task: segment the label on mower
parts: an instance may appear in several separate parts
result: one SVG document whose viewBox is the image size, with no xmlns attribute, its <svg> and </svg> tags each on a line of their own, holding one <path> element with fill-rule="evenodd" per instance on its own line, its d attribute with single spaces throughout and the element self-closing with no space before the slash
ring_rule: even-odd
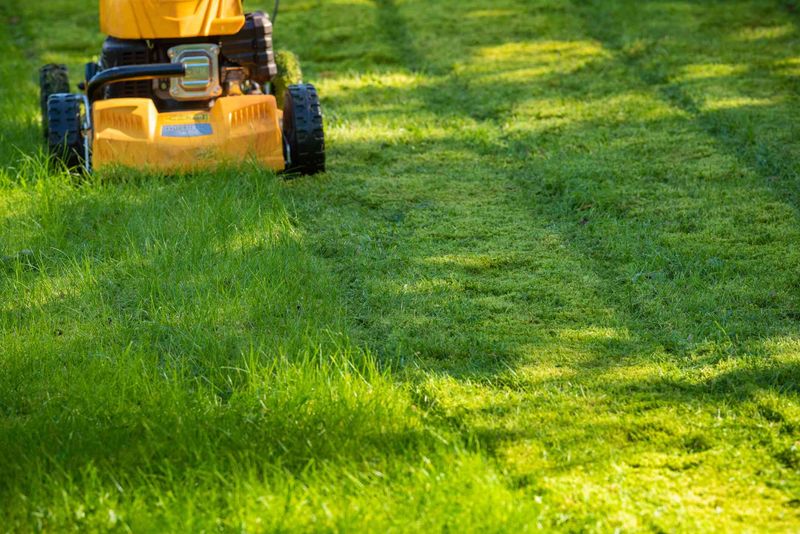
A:
<svg viewBox="0 0 800 534">
<path fill-rule="evenodd" d="M 193 123 L 191 124 L 172 124 L 162 126 L 161 137 L 181 138 L 207 136 L 213 134 L 213 129 L 211 123 Z"/>
</svg>

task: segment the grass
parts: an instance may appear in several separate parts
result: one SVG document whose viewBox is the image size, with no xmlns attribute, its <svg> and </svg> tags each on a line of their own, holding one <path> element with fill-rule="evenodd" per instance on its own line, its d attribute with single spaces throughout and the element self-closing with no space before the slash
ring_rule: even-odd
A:
<svg viewBox="0 0 800 534">
<path fill-rule="evenodd" d="M 307 79 L 316 83 L 324 100 L 330 155 L 328 175 L 287 182 L 247 165 L 177 176 L 121 172 L 79 180 L 44 165 L 39 146 L 35 69 L 41 62 L 64 61 L 75 71 L 100 48 L 94 1 L 52 1 L 45 9 L 18 0 L 0 4 L 2 139 L 0 149 L 0 530 L 5 531 L 633 531 L 796 531 L 800 526 L 800 179 L 798 6 L 788 1 L 472 0 L 285 1 L 275 40 L 300 55 Z"/>
</svg>

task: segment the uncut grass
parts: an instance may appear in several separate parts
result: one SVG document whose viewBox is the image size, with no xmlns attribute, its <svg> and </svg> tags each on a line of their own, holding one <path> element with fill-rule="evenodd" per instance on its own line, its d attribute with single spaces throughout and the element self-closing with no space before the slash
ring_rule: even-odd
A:
<svg viewBox="0 0 800 534">
<path fill-rule="evenodd" d="M 338 310 L 332 305 L 330 280 L 308 254 L 275 193 L 277 183 L 252 168 L 168 178 L 144 176 L 76 183 L 66 174 L 41 175 L 6 208 L 5 245 L 14 250 L 28 245 L 36 254 L 4 263 L 0 395 L 3 433 L 0 439 L 4 527 L 10 529 L 113 528 L 140 530 L 224 528 L 384 528 L 395 523 L 435 528 L 445 521 L 506 521 L 521 516 L 507 490 L 480 457 L 464 452 L 423 425 L 423 415 L 413 409 L 407 391 L 391 382 L 370 357 L 343 337 Z M 433 508 L 448 507 L 455 518 L 425 513 Z M 455 456 L 443 465 L 443 449 Z M 452 495 L 463 495 L 464 503 L 454 504 Z"/>
<path fill-rule="evenodd" d="M 2 254 L 34 250 L 9 265 L 4 281 L 3 330 L 15 356 L 3 359 L 4 452 L 6 512 L 16 526 L 179 527 L 347 529 L 540 528 L 567 530 L 796 530 L 798 519 L 798 293 L 793 58 L 797 22 L 781 2 L 596 2 L 507 1 L 493 2 L 290 2 L 285 8 L 276 38 L 298 53 L 325 100 L 331 159 L 329 175 L 282 185 L 245 169 L 176 179 L 141 176 L 78 184 L 16 159 L 4 178 Z M 16 23 L 20 43 L 35 42 L 40 56 L 80 63 L 96 46 L 63 47 L 57 38 L 82 20 L 55 2 L 52 35 L 34 33 L 33 14 Z M 35 96 L 21 91 L 14 106 L 23 125 L 35 124 Z M 377 369 L 374 358 L 396 367 L 392 376 Z M 3 64 L 24 64 L 21 51 Z"/>
</svg>

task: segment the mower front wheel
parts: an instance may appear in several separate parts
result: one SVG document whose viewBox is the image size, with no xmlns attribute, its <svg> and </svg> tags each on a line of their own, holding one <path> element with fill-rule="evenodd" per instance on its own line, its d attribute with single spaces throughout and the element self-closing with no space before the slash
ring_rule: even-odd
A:
<svg viewBox="0 0 800 534">
<path fill-rule="evenodd" d="M 80 166 L 87 168 L 85 138 L 82 130 L 83 126 L 82 114 L 83 96 L 75 94 L 53 94 L 48 97 L 46 115 L 48 123 L 47 140 L 49 152 L 53 158 L 64 163 L 67 167 L 72 168 Z"/>
<path fill-rule="evenodd" d="M 317 92 L 313 85 L 309 84 L 290 85 L 286 92 L 284 102 L 283 127 L 286 167 L 286 172 L 310 175 L 325 171 L 325 145 L 322 110 Z"/>
</svg>

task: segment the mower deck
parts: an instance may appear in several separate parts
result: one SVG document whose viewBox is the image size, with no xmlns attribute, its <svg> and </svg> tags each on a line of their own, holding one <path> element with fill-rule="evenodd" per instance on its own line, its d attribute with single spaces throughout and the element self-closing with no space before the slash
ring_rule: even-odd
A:
<svg viewBox="0 0 800 534">
<path fill-rule="evenodd" d="M 123 98 L 98 101 L 93 106 L 94 114 L 93 162 L 96 170 L 111 165 L 146 167 L 159 170 L 184 170 L 251 158 L 276 171 L 282 171 L 285 167 L 283 140 L 281 130 L 282 111 L 277 108 L 275 97 L 268 94 L 218 98 L 210 111 L 188 111 L 159 113 L 152 100 L 143 98 Z"/>
</svg>

